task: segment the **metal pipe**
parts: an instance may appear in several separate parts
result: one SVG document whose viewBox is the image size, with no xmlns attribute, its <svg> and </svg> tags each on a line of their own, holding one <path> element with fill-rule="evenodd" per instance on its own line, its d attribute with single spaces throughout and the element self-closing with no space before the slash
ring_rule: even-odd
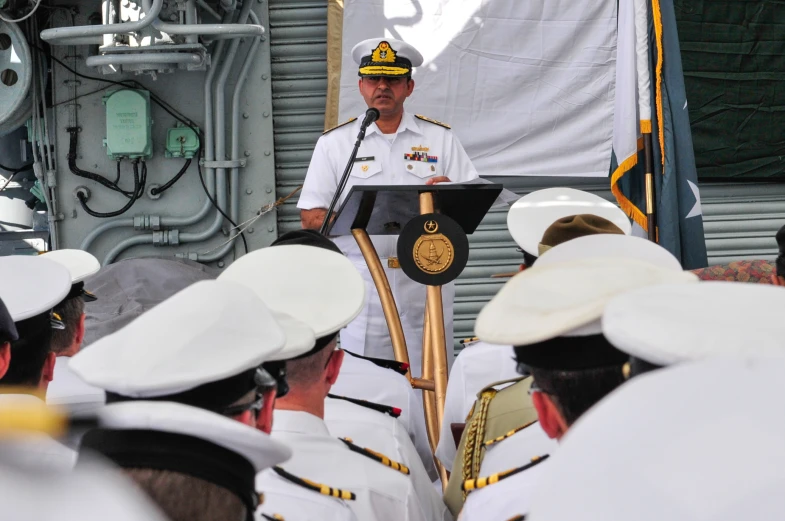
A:
<svg viewBox="0 0 785 521">
<path fill-rule="evenodd" d="M 114 247 L 106 256 L 102 264 L 104 266 L 111 264 L 122 251 L 133 245 L 148 244 L 153 244 L 153 235 L 138 235 L 129 238 Z"/>
<path fill-rule="evenodd" d="M 195 0 L 186 0 L 185 11 L 185 21 L 184 25 L 192 26 L 198 23 L 196 7 Z M 194 44 L 198 43 L 198 35 L 187 35 L 185 41 L 189 44 Z"/>
<path fill-rule="evenodd" d="M 187 35 L 210 36 L 220 35 L 235 38 L 250 36 L 260 36 L 264 34 L 264 29 L 261 25 L 246 24 L 248 15 L 246 14 L 243 18 L 242 11 L 250 10 L 251 2 L 245 2 L 241 11 L 240 17 L 236 23 L 232 24 L 203 24 L 183 25 L 170 23 L 157 20 L 153 21 L 153 27 L 158 31 L 172 35 Z M 143 9 L 148 6 L 150 0 L 142 0 Z M 245 4 L 249 4 L 247 10 Z"/>
<path fill-rule="evenodd" d="M 80 246 L 80 249 L 87 251 L 97 237 L 106 231 L 117 228 L 126 227 L 134 227 L 134 218 L 121 218 L 113 220 L 104 222 L 92 230 L 83 240 Z"/>
<path fill-rule="evenodd" d="M 177 64 L 200 65 L 203 61 L 203 55 L 196 53 L 160 52 L 162 53 L 147 53 L 115 54 L 101 55 L 88 57 L 85 62 L 88 67 L 93 67 L 119 65 L 146 64 Z"/>
<path fill-rule="evenodd" d="M 79 26 L 53 28 L 44 30 L 40 34 L 41 39 L 55 45 L 60 44 L 70 45 L 71 43 L 63 40 L 71 38 L 82 37 L 99 36 L 106 34 L 126 34 L 139 31 L 149 26 L 158 18 L 163 4 L 163 0 L 153 0 L 152 6 L 148 9 L 144 8 L 139 20 L 134 22 L 127 22 L 118 24 Z"/>
<path fill-rule="evenodd" d="M 220 14 L 213 9 L 205 0 L 196 0 L 196 4 L 200 7 L 206 12 L 215 18 L 221 20 Z"/>
<path fill-rule="evenodd" d="M 261 43 L 260 38 L 254 38 L 239 73 L 232 98 L 231 145 L 231 160 L 240 159 L 239 132 L 240 95 L 246 81 L 254 59 Z M 230 216 L 234 222 L 239 222 L 239 167 L 231 168 L 230 179 Z M 220 259 L 231 252 L 239 233 L 234 231 L 230 241 L 213 252 L 197 255 L 197 260 L 201 262 L 212 262 Z M 251 10 L 249 14 L 253 22 L 258 24 L 258 17 Z"/>
</svg>

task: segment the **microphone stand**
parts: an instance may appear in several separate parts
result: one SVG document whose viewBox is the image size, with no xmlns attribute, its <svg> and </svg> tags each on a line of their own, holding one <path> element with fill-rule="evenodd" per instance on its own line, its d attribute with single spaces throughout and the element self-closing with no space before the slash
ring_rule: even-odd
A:
<svg viewBox="0 0 785 521">
<path fill-rule="evenodd" d="M 366 133 L 367 127 L 377 119 L 378 115 L 371 119 L 366 115 L 349 159 L 332 200 L 330 204 L 320 229 L 320 234 L 325 235 L 336 205 L 347 183 L 349 174 L 351 170 L 361 144 L 364 139 Z M 369 109 L 369 112 L 376 109 Z"/>
</svg>

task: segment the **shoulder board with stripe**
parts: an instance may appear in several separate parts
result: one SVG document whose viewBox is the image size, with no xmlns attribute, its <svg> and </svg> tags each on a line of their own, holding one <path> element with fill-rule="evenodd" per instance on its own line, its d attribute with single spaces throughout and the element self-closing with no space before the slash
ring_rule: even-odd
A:
<svg viewBox="0 0 785 521">
<path fill-rule="evenodd" d="M 465 346 L 468 346 L 473 344 L 479 341 L 479 337 L 470 337 L 472 338 L 468 338 L 460 340 L 460 343 Z"/>
<path fill-rule="evenodd" d="M 518 515 L 508 519 L 507 521 L 525 521 L 526 517 L 526 515 Z"/>
<path fill-rule="evenodd" d="M 442 127 L 447 129 L 451 129 L 451 126 L 447 124 L 427 117 L 422 115 L 415 115 L 416 118 L 420 120 L 428 122 Z"/>
<path fill-rule="evenodd" d="M 531 462 L 523 466 L 498 473 L 492 475 L 487 477 L 482 477 L 475 479 L 466 480 L 462 485 L 463 491 L 468 492 L 488 486 L 497 483 L 502 480 L 529 469 L 539 464 L 550 457 L 547 455 L 537 456 L 531 459 Z"/>
<path fill-rule="evenodd" d="M 409 364 L 392 360 L 370 357 L 357 354 L 347 350 L 343 350 L 347 355 L 366 360 L 380 367 L 392 370 L 402 375 L 406 375 L 409 369 Z"/>
<path fill-rule="evenodd" d="M 328 393 L 328 397 L 330 398 L 347 401 L 354 404 L 380 412 L 388 415 L 394 418 L 400 417 L 402 410 L 398 408 L 359 399 L 341 396 Z"/>
<path fill-rule="evenodd" d="M 285 521 L 285 518 L 279 514 L 273 514 L 272 516 L 262 513 L 261 515 L 263 519 L 267 520 L 268 521 Z"/>
<path fill-rule="evenodd" d="M 536 420 L 523 425 L 518 427 L 497 438 L 485 441 L 484 444 L 486 448 L 491 446 L 506 439 L 523 430 L 537 422 Z"/>
<path fill-rule="evenodd" d="M 335 130 L 351 123 L 352 123 L 358 119 L 355 117 L 328 129 L 323 132 L 323 136 Z"/>
<path fill-rule="evenodd" d="M 525 379 L 528 376 L 519 376 L 517 377 L 508 379 L 494 382 L 490 384 L 485 387 L 477 394 L 477 398 L 482 398 L 483 393 L 494 389 L 498 386 L 510 383 L 516 383 Z"/>
<path fill-rule="evenodd" d="M 402 473 L 407 475 L 411 474 L 409 468 L 399 462 L 395 461 L 384 455 L 367 448 L 360 447 L 352 443 L 351 439 L 345 438 L 339 438 L 353 452 L 360 454 Z"/>
<path fill-rule="evenodd" d="M 279 476 L 292 483 L 321 494 L 345 500 L 355 500 L 356 496 L 355 493 L 337 488 L 330 487 L 326 485 L 311 481 L 307 479 L 298 477 L 290 473 L 278 466 L 274 466 L 273 469 Z"/>
</svg>

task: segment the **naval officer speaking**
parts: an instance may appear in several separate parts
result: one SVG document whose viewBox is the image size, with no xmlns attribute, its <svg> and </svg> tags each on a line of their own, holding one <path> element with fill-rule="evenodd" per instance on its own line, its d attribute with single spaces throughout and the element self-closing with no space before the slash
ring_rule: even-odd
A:
<svg viewBox="0 0 785 521">
<path fill-rule="evenodd" d="M 479 177 L 468 156 L 449 126 L 423 116 L 411 114 L 404 109 L 404 102 L 414 91 L 415 83 L 411 76 L 413 68 L 423 64 L 423 57 L 414 47 L 402 41 L 388 38 L 376 38 L 360 42 L 352 49 L 352 57 L 359 66 L 359 92 L 368 106 L 379 110 L 378 120 L 368 126 L 366 136 L 360 147 L 339 204 L 355 185 L 430 185 L 446 181 L 463 182 Z M 357 138 L 365 113 L 325 132 L 316 145 L 298 204 L 303 228 L 319 230 Z M 364 310 L 340 335 L 341 347 L 359 354 L 390 359 L 394 358 L 389 332 L 383 313 L 379 297 L 359 248 L 351 236 L 335 237 L 335 242 L 361 272 L 366 282 L 366 300 Z M 386 271 L 400 315 L 414 375 L 421 374 L 423 320 L 425 309 L 425 286 L 411 280 L 401 271 L 396 254 L 397 236 L 370 236 Z M 444 307 L 445 333 L 448 343 L 448 363 L 452 361 L 452 351 L 454 282 L 442 287 Z"/>
</svg>

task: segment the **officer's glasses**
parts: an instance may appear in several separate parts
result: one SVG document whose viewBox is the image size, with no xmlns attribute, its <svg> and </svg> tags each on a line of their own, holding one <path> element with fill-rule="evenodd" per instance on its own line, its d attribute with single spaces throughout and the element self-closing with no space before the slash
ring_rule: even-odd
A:
<svg viewBox="0 0 785 521">
<path fill-rule="evenodd" d="M 376 87 L 383 81 L 390 87 L 394 87 L 399 86 L 405 84 L 407 77 L 391 77 L 369 76 L 363 77 L 363 82 L 368 84 L 370 86 Z"/>
</svg>

